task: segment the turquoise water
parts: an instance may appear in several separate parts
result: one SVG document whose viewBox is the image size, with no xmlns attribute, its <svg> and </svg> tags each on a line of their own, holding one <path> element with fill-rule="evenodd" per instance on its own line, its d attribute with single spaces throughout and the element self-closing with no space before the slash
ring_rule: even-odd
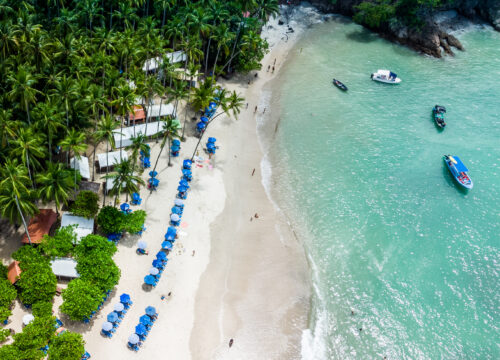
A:
<svg viewBox="0 0 500 360">
<path fill-rule="evenodd" d="M 423 56 L 367 33 L 360 27 L 339 19 L 315 27 L 307 32 L 292 53 L 279 78 L 279 96 L 274 97 L 281 107 L 280 122 L 268 154 L 272 169 L 273 195 L 305 245 L 311 264 L 314 288 L 310 326 L 303 339 L 303 357 L 309 359 L 435 359 L 500 359 L 500 288 L 499 283 L 500 259 L 500 33 L 483 28 L 458 34 L 467 51 L 443 60 Z M 458 188 L 442 161 L 443 154 L 459 155 L 468 167 L 475 186 L 468 192 Z M 371 81 L 369 75 L 380 68 L 392 69 L 404 82 L 395 87 Z M 440 132 L 432 122 L 431 109 L 435 104 L 447 106 L 447 128 Z M 350 87 L 346 94 L 331 85 L 334 76 Z"/>
</svg>

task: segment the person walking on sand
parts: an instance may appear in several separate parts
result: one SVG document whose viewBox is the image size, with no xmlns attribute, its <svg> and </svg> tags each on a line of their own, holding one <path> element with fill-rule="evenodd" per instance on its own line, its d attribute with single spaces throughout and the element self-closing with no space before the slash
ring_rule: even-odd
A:
<svg viewBox="0 0 500 360">
<path fill-rule="evenodd" d="M 229 341 L 229 348 L 231 348 L 233 344 L 234 341 L 232 337 Z"/>
<path fill-rule="evenodd" d="M 254 113 L 254 115 L 257 111 L 257 106 L 255 106 Z"/>
<path fill-rule="evenodd" d="M 275 70 L 275 66 L 273 66 L 272 68 L 272 72 L 273 74 Z"/>
<path fill-rule="evenodd" d="M 270 65 L 268 65 L 267 70 L 268 73 L 270 69 Z"/>
<path fill-rule="evenodd" d="M 275 57 L 273 65 L 277 64 L 276 63 L 276 59 Z"/>
<path fill-rule="evenodd" d="M 264 108 L 263 113 L 264 115 L 266 111 L 266 108 Z"/>
<path fill-rule="evenodd" d="M 247 101 L 246 106 L 246 108 L 247 110 L 249 105 Z"/>
</svg>

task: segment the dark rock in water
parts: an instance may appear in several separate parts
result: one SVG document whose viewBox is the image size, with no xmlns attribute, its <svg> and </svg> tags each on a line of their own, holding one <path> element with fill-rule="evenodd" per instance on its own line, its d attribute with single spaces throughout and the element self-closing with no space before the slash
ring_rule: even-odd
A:
<svg viewBox="0 0 500 360">
<path fill-rule="evenodd" d="M 278 25 L 283 25 L 284 23 L 280 18 L 278 21 Z"/>
</svg>

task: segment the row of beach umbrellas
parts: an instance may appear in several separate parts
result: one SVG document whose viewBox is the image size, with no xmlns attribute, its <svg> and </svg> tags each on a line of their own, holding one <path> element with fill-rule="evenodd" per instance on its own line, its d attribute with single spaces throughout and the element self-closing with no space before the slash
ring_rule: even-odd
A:
<svg viewBox="0 0 500 360">
<path fill-rule="evenodd" d="M 127 346 L 133 350 L 138 351 L 140 346 L 142 345 L 141 340 L 144 341 L 146 338 L 150 330 L 158 315 L 155 308 L 149 305 L 145 310 L 145 315 L 142 315 L 139 319 L 139 324 L 135 328 L 135 332 L 129 336 Z"/>
</svg>

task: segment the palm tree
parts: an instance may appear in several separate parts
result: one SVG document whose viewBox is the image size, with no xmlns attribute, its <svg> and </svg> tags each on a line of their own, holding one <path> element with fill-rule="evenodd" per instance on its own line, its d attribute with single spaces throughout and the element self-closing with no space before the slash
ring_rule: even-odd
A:
<svg viewBox="0 0 500 360">
<path fill-rule="evenodd" d="M 146 77 L 146 90 L 147 88 L 146 96 L 146 103 L 147 103 L 149 107 L 151 102 L 152 104 L 152 99 L 154 98 L 155 94 L 161 94 L 165 91 L 161 83 L 157 78 L 158 77 L 154 76 L 151 75 Z M 146 114 L 146 120 L 145 133 L 147 133 L 147 128 L 148 120 L 150 115 L 148 111 Z"/>
<path fill-rule="evenodd" d="M 177 109 L 179 101 L 185 99 L 188 95 L 188 94 L 185 83 L 176 80 L 175 82 L 174 80 L 174 87 L 169 90 L 169 97 L 171 102 L 171 100 L 175 101 L 174 108 L 174 115 L 175 117 L 177 113 Z"/>
<path fill-rule="evenodd" d="M 29 177 L 33 184 L 33 178 L 31 174 L 31 168 L 34 172 L 36 168 L 40 167 L 39 159 L 45 158 L 45 151 L 42 145 L 43 142 L 41 134 L 34 132 L 33 128 L 21 128 L 18 130 L 17 137 L 12 142 L 13 147 L 11 152 L 13 156 L 21 157 L 23 162 L 27 169 Z"/>
<path fill-rule="evenodd" d="M 52 162 L 52 140 L 54 133 L 56 133 L 59 128 L 63 127 L 62 120 L 62 115 L 54 101 L 50 100 L 48 101 L 50 102 L 40 103 L 35 107 L 35 120 L 36 118 L 35 126 L 38 130 L 47 134 L 48 140 L 48 147 L 49 161 Z"/>
<path fill-rule="evenodd" d="M 121 116 L 120 126 L 122 130 L 123 125 L 123 121 L 125 118 L 127 125 L 129 122 L 129 115 L 133 110 L 133 106 L 135 102 L 135 98 L 136 96 L 134 90 L 127 84 L 123 84 L 115 89 L 115 93 L 117 97 L 113 102 L 112 100 L 112 105 L 117 106 L 117 114 Z M 122 139 L 122 135 L 120 141 L 120 157 L 121 159 Z"/>
<path fill-rule="evenodd" d="M 101 120 L 98 124 L 97 130 L 95 133 L 95 141 L 97 145 L 101 140 L 106 140 L 106 163 L 109 164 L 108 153 L 109 155 L 109 145 L 113 148 L 115 147 L 114 134 L 114 130 L 119 126 L 116 120 L 108 114 L 107 114 L 103 116 L 102 115 Z M 106 190 L 104 193 L 103 207 L 105 205 L 106 195 Z M 106 176 L 108 175 L 109 169 L 109 165 L 106 168 Z M 95 163 L 95 147 L 94 149 L 94 165 Z"/>
<path fill-rule="evenodd" d="M 76 169 L 72 171 L 65 169 L 62 163 L 58 163 L 56 164 L 49 162 L 47 167 L 47 171 L 36 175 L 36 181 L 39 185 L 38 193 L 41 199 L 45 202 L 55 201 L 56 213 L 59 214 L 59 208 L 61 204 L 67 204 L 72 187 L 74 186 L 76 192 L 76 176 L 74 181 L 71 175 L 72 172 L 77 173 Z"/>
<path fill-rule="evenodd" d="M 128 195 L 134 192 L 138 192 L 138 185 L 144 185 L 144 182 L 140 176 L 134 175 L 134 168 L 130 160 L 131 159 L 123 159 L 119 164 L 115 165 L 116 174 L 109 174 L 104 177 L 107 179 L 113 179 L 113 186 L 110 193 L 115 195 L 115 205 L 118 198 L 122 192 L 126 192 L 126 202 L 128 202 Z"/>
<path fill-rule="evenodd" d="M 69 128 L 69 103 L 79 95 L 76 89 L 75 82 L 72 78 L 69 78 L 64 74 L 60 80 L 60 81 L 56 82 L 56 86 L 52 94 L 57 97 L 63 104 L 66 112 L 66 127 Z"/>
<path fill-rule="evenodd" d="M 18 100 L 21 106 L 24 106 L 27 116 L 28 123 L 31 124 L 30 117 L 29 104 L 36 102 L 36 95 L 42 93 L 34 87 L 37 81 L 35 76 L 31 74 L 25 66 L 19 66 L 17 73 L 13 76 L 14 75 L 8 75 L 8 81 L 11 85 L 12 90 L 8 94 L 11 100 Z"/>
<path fill-rule="evenodd" d="M 221 49 L 222 49 L 227 56 L 229 53 L 229 48 L 228 46 L 232 40 L 234 36 L 234 34 L 230 32 L 228 26 L 224 24 L 220 24 L 213 35 L 213 38 L 218 41 L 216 57 L 214 63 L 212 72 L 211 81 L 216 77 L 216 67 L 218 59 Z"/>
<path fill-rule="evenodd" d="M 85 152 L 88 146 L 85 142 L 85 134 L 74 129 L 70 129 L 67 134 L 67 136 L 59 143 L 62 149 L 67 152 L 67 159 L 69 157 L 70 152 L 73 152 L 74 158 L 74 163 L 73 161 L 74 166 L 75 180 L 74 179 L 75 192 L 76 194 L 76 186 L 77 180 L 76 182 L 77 166 L 77 160 L 81 160 L 81 154 Z"/>
<path fill-rule="evenodd" d="M 233 116 L 236 120 L 238 115 L 243 104 L 244 99 L 241 97 L 234 91 L 228 94 L 225 90 L 221 89 L 218 95 L 219 99 L 218 104 L 222 111 L 211 118 L 206 125 L 205 130 L 201 135 L 194 150 L 191 160 L 193 159 L 197 151 L 199 145 L 210 124 L 219 116 L 225 114 L 229 116 L 231 112 Z"/>
<path fill-rule="evenodd" d="M 9 219 L 10 222 L 16 224 L 21 220 L 25 228 L 30 245 L 31 239 L 25 219 L 25 215 L 31 216 L 38 212 L 36 205 L 32 202 L 33 192 L 28 187 L 31 181 L 27 175 L 27 168 L 23 165 L 18 163 L 17 159 L 7 159 L 6 163 L 0 170 L 1 177 L 0 188 L 0 213 L 2 217 Z"/>
<path fill-rule="evenodd" d="M 200 69 L 200 65 L 198 64 L 190 63 L 187 69 L 186 69 L 189 75 L 188 92 L 188 94 L 191 94 L 191 88 L 193 80 L 193 76 L 197 74 L 199 69 Z M 187 122 L 187 117 L 188 107 L 186 103 L 185 109 L 185 113 L 182 132 L 181 137 L 182 140 L 185 141 L 185 130 Z"/>
<path fill-rule="evenodd" d="M 201 82 L 199 87 L 194 89 L 194 92 L 191 98 L 191 105 L 195 111 L 203 110 L 207 107 L 214 97 L 215 92 L 215 88 L 210 81 Z"/>
<path fill-rule="evenodd" d="M 162 152 L 166 144 L 168 143 L 168 148 L 170 148 L 170 141 L 175 138 L 179 138 L 178 134 L 179 126 L 178 121 L 173 118 L 169 116 L 165 122 L 163 126 L 163 137 L 158 156 L 152 171 L 156 171 L 157 165 Z M 168 162 L 168 166 L 171 166 L 171 155 L 169 150 Z"/>
<path fill-rule="evenodd" d="M 16 135 L 18 126 L 20 122 L 12 120 L 12 110 L 0 109 L 0 144 L 3 149 L 9 144 L 9 139 L 13 139 Z"/>
<path fill-rule="evenodd" d="M 133 159 L 133 163 L 132 166 L 135 170 L 136 167 L 137 159 L 142 150 L 145 154 L 148 150 L 148 146 L 146 143 L 146 136 L 141 133 L 138 134 L 138 135 L 131 138 L 131 144 L 126 147 L 126 150 L 131 150 L 131 155 Z"/>
</svg>

